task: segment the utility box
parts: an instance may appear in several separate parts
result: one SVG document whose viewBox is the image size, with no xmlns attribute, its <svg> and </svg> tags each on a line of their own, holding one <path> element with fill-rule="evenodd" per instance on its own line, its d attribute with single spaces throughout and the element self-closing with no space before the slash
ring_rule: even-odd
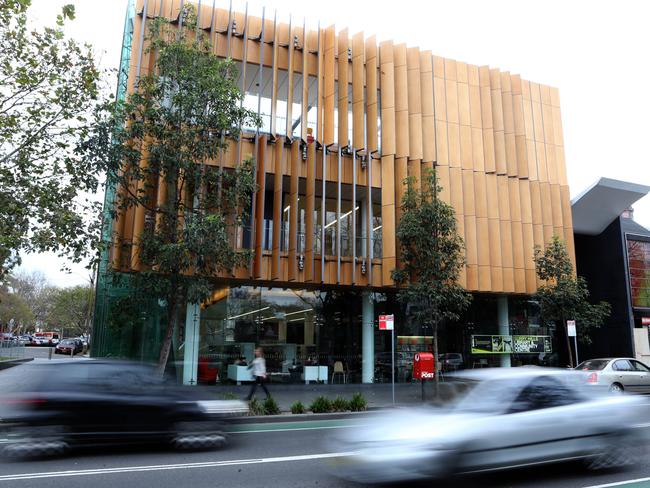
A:
<svg viewBox="0 0 650 488">
<path fill-rule="evenodd" d="M 420 352 L 414 354 L 413 373 L 413 379 L 429 380 L 435 378 L 435 369 L 434 358 L 432 353 L 424 352 Z"/>
</svg>

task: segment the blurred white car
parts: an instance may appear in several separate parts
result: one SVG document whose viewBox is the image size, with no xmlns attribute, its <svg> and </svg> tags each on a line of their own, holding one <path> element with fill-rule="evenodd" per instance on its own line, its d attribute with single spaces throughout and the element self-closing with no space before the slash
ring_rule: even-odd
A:
<svg viewBox="0 0 650 488">
<path fill-rule="evenodd" d="M 364 483 L 390 482 L 431 477 L 445 477 L 453 474 L 496 470 L 545 463 L 584 459 L 588 467 L 596 469 L 630 464 L 632 443 L 638 450 L 638 442 L 644 440 L 643 429 L 637 428 L 645 419 L 641 398 L 637 396 L 601 394 L 597 389 L 588 389 L 577 372 L 531 367 L 496 369 L 462 373 L 478 383 L 448 409 L 428 408 L 393 410 L 380 417 L 373 417 L 367 426 L 334 434 L 331 440 L 331 448 L 352 454 L 336 459 L 336 475 Z"/>
<path fill-rule="evenodd" d="M 583 362 L 574 369 L 581 371 L 587 384 L 605 386 L 612 392 L 620 392 L 625 391 L 637 393 L 650 393 L 650 367 L 643 363 L 633 358 L 604 358 L 600 359 L 591 359 Z"/>
</svg>

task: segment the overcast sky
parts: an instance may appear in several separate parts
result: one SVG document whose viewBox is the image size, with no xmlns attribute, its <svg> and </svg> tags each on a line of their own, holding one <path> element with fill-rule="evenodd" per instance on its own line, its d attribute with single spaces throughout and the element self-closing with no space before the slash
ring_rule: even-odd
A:
<svg viewBox="0 0 650 488">
<path fill-rule="evenodd" d="M 436 1 L 330 0 L 322 2 L 287 0 L 256 0 L 249 2 L 249 11 L 258 16 L 264 5 L 271 14 L 277 8 L 279 18 L 288 18 L 290 12 L 300 24 L 303 17 L 315 24 L 319 19 L 323 26 L 335 23 L 338 29 L 349 26 L 351 33 L 362 31 L 368 36 L 376 33 L 379 40 L 390 39 L 415 47 L 431 50 L 434 54 L 478 65 L 486 65 L 520 75 L 524 78 L 560 88 L 560 95 L 568 176 L 572 199 L 602 176 L 650 185 L 650 154 L 647 150 L 650 133 L 650 66 L 648 62 L 650 1 L 549 0 L 530 1 L 522 0 L 456 0 Z M 32 15 L 42 23 L 54 18 L 64 3 L 76 4 L 77 18 L 66 28 L 72 37 L 93 44 L 104 68 L 116 68 L 119 61 L 126 0 L 33 0 Z M 82 266 L 73 266 L 73 274 L 66 275 L 58 271 L 63 262 L 50 254 L 25 256 L 23 268 L 42 270 L 55 285 L 66 286 L 85 282 L 88 274 Z M 642 225 L 650 228 L 650 196 L 635 204 L 635 219 Z M 228 8 L 228 0 L 217 0 L 217 6 Z M 232 3 L 243 10 L 244 2 L 236 1 Z"/>
</svg>

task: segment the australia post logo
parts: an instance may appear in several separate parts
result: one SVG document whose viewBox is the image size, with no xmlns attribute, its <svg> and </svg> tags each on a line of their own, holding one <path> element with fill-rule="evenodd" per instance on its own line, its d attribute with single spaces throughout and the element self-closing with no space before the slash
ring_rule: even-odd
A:
<svg viewBox="0 0 650 488">
<path fill-rule="evenodd" d="M 435 377 L 435 373 L 431 372 L 430 372 L 425 371 L 421 372 L 421 378 L 424 379 L 432 379 Z"/>
</svg>

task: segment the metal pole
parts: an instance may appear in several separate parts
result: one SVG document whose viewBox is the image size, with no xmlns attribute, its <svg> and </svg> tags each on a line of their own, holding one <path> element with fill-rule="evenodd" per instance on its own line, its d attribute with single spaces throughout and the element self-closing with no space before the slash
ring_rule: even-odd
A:
<svg viewBox="0 0 650 488">
<path fill-rule="evenodd" d="M 580 364 L 578 357 L 578 351 L 577 340 L 577 336 L 574 336 L 574 342 L 576 357 L 576 367 L 579 363 Z"/>
<path fill-rule="evenodd" d="M 395 361 L 394 354 L 395 350 L 394 343 L 394 324 L 391 330 L 391 362 L 392 384 L 392 400 L 393 406 L 395 403 Z"/>
</svg>

